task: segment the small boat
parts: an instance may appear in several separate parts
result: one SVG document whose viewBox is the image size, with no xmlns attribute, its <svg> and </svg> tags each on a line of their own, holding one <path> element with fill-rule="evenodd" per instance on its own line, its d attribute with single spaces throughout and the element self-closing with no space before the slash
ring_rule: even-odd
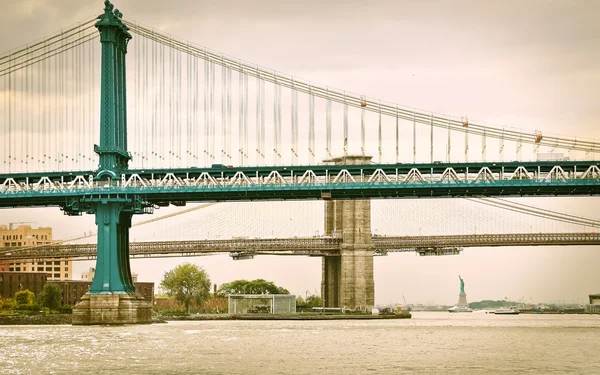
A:
<svg viewBox="0 0 600 375">
<path fill-rule="evenodd" d="M 454 306 L 447 310 L 449 311 L 447 312 L 454 313 L 473 312 L 473 310 L 467 306 L 455 305 L 457 306 Z"/>
<path fill-rule="evenodd" d="M 520 314 L 520 310 L 515 306 L 511 306 L 510 308 L 504 308 L 496 309 L 494 312 L 494 314 L 499 315 L 516 315 Z"/>
</svg>

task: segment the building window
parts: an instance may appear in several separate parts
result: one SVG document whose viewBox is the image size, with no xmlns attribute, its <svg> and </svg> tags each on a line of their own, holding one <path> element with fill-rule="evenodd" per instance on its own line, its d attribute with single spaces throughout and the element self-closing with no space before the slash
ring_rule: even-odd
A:
<svg viewBox="0 0 600 375">
<path fill-rule="evenodd" d="M 21 270 L 21 268 L 20 267 L 16 267 L 15 271 L 18 272 L 22 271 Z"/>
<path fill-rule="evenodd" d="M 44 270 L 44 268 L 42 267 L 37 267 L 37 271 L 39 272 L 43 272 Z"/>
<path fill-rule="evenodd" d="M 14 271 L 13 267 L 9 267 L 9 271 L 12 272 Z"/>
<path fill-rule="evenodd" d="M 54 265 L 60 265 L 60 261 L 54 261 Z"/>
<path fill-rule="evenodd" d="M 64 278 L 68 279 L 68 274 L 64 274 Z"/>
<path fill-rule="evenodd" d="M 46 267 L 46 271 L 52 271 L 52 267 Z"/>
<path fill-rule="evenodd" d="M 68 265 L 66 268 L 65 266 L 65 271 L 68 271 L 69 270 Z"/>
<path fill-rule="evenodd" d="M 60 274 L 56 274 L 56 273 L 52 276 L 55 278 L 60 278 Z"/>
</svg>

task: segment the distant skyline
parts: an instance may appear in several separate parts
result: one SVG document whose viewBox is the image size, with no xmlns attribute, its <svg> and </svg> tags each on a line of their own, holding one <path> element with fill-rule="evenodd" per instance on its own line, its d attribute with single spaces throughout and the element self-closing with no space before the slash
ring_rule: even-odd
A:
<svg viewBox="0 0 600 375">
<path fill-rule="evenodd" d="M 600 92 L 600 25 L 597 21 L 600 3 L 595 1 L 510 1 L 487 3 L 472 1 L 306 1 L 293 3 L 281 1 L 202 1 L 114 0 L 115 6 L 128 18 L 232 56 L 326 85 L 409 106 L 468 118 L 491 124 L 587 138 L 600 138 L 600 106 L 596 105 Z M 589 293 L 600 292 L 600 275 L 596 271 L 600 258 L 597 247 L 514 248 L 468 249 L 460 256 L 422 258 L 408 253 L 375 258 L 375 303 L 401 302 L 403 294 L 409 303 L 455 303 L 458 296 L 458 273 L 465 279 L 468 300 L 522 298 L 526 301 L 583 301 Z M 163 272 L 186 260 L 205 267 L 214 281 L 220 284 L 238 278 L 271 280 L 299 295 L 320 291 L 321 259 L 300 257 L 259 257 L 250 261 L 233 261 L 227 256 L 133 260 L 132 267 L 142 281 L 160 282 Z M 0 55 L 102 12 L 102 1 L 48 0 L 26 0 L 4 4 L 0 17 Z M 58 208 L 0 210 L 0 224 L 19 221 L 35 221 L 37 226 L 53 226 L 56 239 L 67 238 L 95 229 L 93 216 L 65 217 Z M 405 208 L 414 215 L 423 210 L 421 226 L 402 221 L 402 215 L 392 215 L 373 223 L 372 230 L 383 228 L 385 223 L 433 231 L 453 220 L 452 213 L 425 199 L 406 203 Z M 541 198 L 516 201 L 598 219 L 599 198 Z M 280 203 L 265 215 L 289 215 L 294 208 L 302 211 L 290 221 L 307 220 L 302 213 L 319 214 L 322 202 L 306 204 Z M 134 232 L 137 239 L 160 240 L 163 234 L 140 231 Z M 304 225 L 302 230 L 322 230 L 322 216 Z M 76 262 L 73 274 L 77 276 L 95 263 Z M 385 200 L 373 203 L 374 210 L 385 210 Z M 189 221 L 207 220 L 198 212 Z M 174 209 L 160 209 L 154 216 L 170 212 Z M 260 203 L 240 203 L 242 208 Z M 185 227 L 193 232 L 194 225 L 188 222 Z"/>
</svg>

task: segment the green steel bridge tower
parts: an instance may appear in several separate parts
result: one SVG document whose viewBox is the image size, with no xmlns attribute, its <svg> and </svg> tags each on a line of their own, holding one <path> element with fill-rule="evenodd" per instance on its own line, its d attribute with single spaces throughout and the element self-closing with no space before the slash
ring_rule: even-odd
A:
<svg viewBox="0 0 600 375">
<path fill-rule="evenodd" d="M 96 218 L 98 253 L 95 275 L 87 297 L 81 304 L 74 308 L 73 324 L 90 324 L 107 322 L 132 323 L 150 323 L 150 306 L 136 295 L 131 275 L 129 255 L 129 232 L 133 215 L 145 213 L 147 205 L 135 195 L 109 194 L 94 194 L 70 199 L 63 209 L 67 215 L 94 214 Z M 99 16 L 95 26 L 99 30 L 102 47 L 101 70 L 100 145 L 94 145 L 94 150 L 100 157 L 99 167 L 94 177 L 98 181 L 104 181 L 108 184 L 119 179 L 120 175 L 128 170 L 128 165 L 131 155 L 127 149 L 126 59 L 127 46 L 132 37 L 122 20 L 123 14 L 111 4 L 109 0 L 105 0 L 104 13 Z"/>
</svg>

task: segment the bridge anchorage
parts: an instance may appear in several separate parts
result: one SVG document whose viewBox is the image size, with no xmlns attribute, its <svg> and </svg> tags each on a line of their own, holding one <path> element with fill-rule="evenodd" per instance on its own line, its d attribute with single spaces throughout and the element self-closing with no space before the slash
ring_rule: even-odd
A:
<svg viewBox="0 0 600 375">
<path fill-rule="evenodd" d="M 60 208 L 68 215 L 95 214 L 98 227 L 96 273 L 89 291 L 74 308 L 72 321 L 73 325 L 140 323 L 151 323 L 151 305 L 135 292 L 130 270 L 129 251 L 129 231 L 133 214 L 151 213 L 151 205 L 139 196 L 131 194 L 109 194 L 92 194 L 71 198 Z M 127 44 L 132 37 L 122 20 L 123 15 L 110 2 L 106 0 L 103 14 L 99 16 L 95 26 L 100 33 L 100 40 L 102 45 L 101 80 L 100 145 L 94 145 L 94 151 L 100 156 L 99 167 L 93 179 L 109 184 L 127 170 L 131 155 L 127 150 L 126 63 Z"/>
</svg>

